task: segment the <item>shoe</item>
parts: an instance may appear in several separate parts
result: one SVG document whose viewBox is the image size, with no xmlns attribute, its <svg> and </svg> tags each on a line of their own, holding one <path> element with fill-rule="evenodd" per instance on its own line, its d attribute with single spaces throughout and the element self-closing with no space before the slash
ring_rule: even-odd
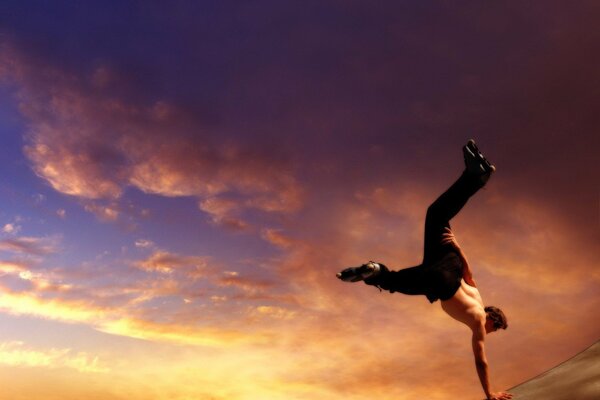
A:
<svg viewBox="0 0 600 400">
<path fill-rule="evenodd" d="M 472 174 L 479 176 L 482 183 L 486 183 L 490 176 L 496 169 L 483 155 L 479 150 L 472 138 L 463 148 L 463 155 L 467 171 Z"/>
<path fill-rule="evenodd" d="M 377 274 L 381 269 L 380 265 L 370 260 L 369 262 L 358 267 L 353 267 L 347 268 L 336 274 L 336 277 L 343 281 L 350 282 L 355 282 L 367 279 Z"/>
</svg>

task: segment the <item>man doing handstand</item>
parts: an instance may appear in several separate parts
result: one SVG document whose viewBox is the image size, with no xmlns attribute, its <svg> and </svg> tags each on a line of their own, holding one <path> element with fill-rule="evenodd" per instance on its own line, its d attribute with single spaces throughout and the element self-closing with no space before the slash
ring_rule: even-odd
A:
<svg viewBox="0 0 600 400">
<path fill-rule="evenodd" d="M 421 265 L 396 271 L 390 271 L 385 265 L 371 261 L 358 267 L 347 268 L 336 275 L 341 280 L 351 282 L 363 280 L 366 284 L 375 286 L 393 293 L 398 292 L 410 295 L 425 295 L 431 303 L 440 300 L 443 310 L 452 318 L 467 325 L 472 330 L 472 346 L 477 372 L 487 400 L 507 400 L 512 398 L 511 394 L 503 392 L 492 393 L 490 384 L 487 361 L 484 348 L 486 334 L 507 328 L 507 321 L 502 311 L 494 306 L 485 307 L 474 280 L 468 263 L 451 230 L 449 222 L 462 208 L 471 196 L 484 186 L 495 169 L 480 152 L 474 141 L 470 140 L 462 149 L 466 166 L 465 170 L 456 182 L 428 207 L 425 223 L 424 248 L 424 257 Z"/>
</svg>

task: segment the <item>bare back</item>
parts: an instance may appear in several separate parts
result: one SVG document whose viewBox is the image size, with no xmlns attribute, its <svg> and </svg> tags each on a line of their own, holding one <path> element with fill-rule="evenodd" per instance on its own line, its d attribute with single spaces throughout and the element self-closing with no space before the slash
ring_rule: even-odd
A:
<svg viewBox="0 0 600 400">
<path fill-rule="evenodd" d="M 442 308 L 446 313 L 454 319 L 463 323 L 473 330 L 478 328 L 485 324 L 486 315 L 482 299 L 477 288 L 469 285 L 462 278 L 461 285 L 452 298 L 441 301 Z"/>
</svg>

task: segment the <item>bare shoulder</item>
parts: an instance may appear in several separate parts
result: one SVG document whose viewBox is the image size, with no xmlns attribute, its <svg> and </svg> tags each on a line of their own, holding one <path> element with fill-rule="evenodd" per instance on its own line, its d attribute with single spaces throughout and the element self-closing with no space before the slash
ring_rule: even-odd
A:
<svg viewBox="0 0 600 400">
<path fill-rule="evenodd" d="M 478 329 L 479 325 L 485 324 L 485 312 L 480 300 L 467 291 L 465 291 L 463 287 L 460 287 L 454 296 L 450 299 L 441 302 L 442 308 L 448 315 L 468 326 L 471 330 Z"/>
<path fill-rule="evenodd" d="M 485 325 L 486 321 L 485 311 L 481 315 L 478 311 L 473 314 L 472 324 L 469 326 L 473 333 L 473 340 L 484 340 L 486 333 Z"/>
<path fill-rule="evenodd" d="M 469 284 L 463 279 L 462 281 L 461 279 L 461 285 L 460 290 L 468 297 L 472 300 L 476 300 L 479 304 L 483 306 L 483 301 L 481 297 L 480 293 L 477 287 L 474 286 Z"/>
</svg>

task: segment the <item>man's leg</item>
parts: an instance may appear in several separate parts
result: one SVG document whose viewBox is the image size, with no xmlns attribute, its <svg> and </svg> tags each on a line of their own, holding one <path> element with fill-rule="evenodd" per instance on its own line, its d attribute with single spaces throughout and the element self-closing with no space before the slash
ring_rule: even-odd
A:
<svg viewBox="0 0 600 400">
<path fill-rule="evenodd" d="M 474 195 L 479 189 L 485 185 L 491 174 L 496 168 L 488 162 L 475 145 L 474 141 L 470 140 L 463 148 L 463 152 L 466 166 L 465 170 L 456 182 L 430 205 L 427 211 L 425 223 L 424 248 L 424 256 L 423 263 L 425 264 L 441 255 L 444 249 L 442 242 L 442 235 L 446 229 L 450 229 L 450 221 L 464 206 L 470 197 Z"/>
<path fill-rule="evenodd" d="M 364 280 L 366 284 L 378 287 L 380 289 L 386 290 L 392 293 L 397 292 L 408 295 L 425 295 L 427 291 L 427 283 L 425 277 L 425 271 L 422 265 L 402 269 L 397 271 L 389 271 L 386 267 L 382 265 L 381 271 L 373 276 Z"/>
<path fill-rule="evenodd" d="M 470 140 L 467 145 L 462 148 L 465 159 L 466 169 L 458 180 L 428 208 L 425 225 L 425 254 L 423 264 L 443 250 L 441 238 L 445 228 L 450 228 L 449 222 L 451 218 L 455 216 L 466 203 L 471 196 L 484 186 L 490 175 L 495 169 L 483 156 L 476 147 L 474 141 Z M 366 283 L 393 292 L 399 292 L 413 295 L 424 294 L 427 284 L 425 277 L 425 269 L 422 265 L 391 272 L 382 264 L 371 261 L 358 267 L 348 268 L 336 274 L 339 279 L 349 282 L 356 282 L 362 280 Z"/>
<path fill-rule="evenodd" d="M 396 271 L 391 271 L 383 264 L 370 261 L 369 263 L 356 267 L 348 268 L 336 274 L 339 279 L 349 282 L 356 282 L 362 280 L 366 283 L 391 292 L 391 293 L 398 292 L 410 295 L 419 295 L 427 293 L 426 291 L 423 266 L 417 266 Z"/>
</svg>

